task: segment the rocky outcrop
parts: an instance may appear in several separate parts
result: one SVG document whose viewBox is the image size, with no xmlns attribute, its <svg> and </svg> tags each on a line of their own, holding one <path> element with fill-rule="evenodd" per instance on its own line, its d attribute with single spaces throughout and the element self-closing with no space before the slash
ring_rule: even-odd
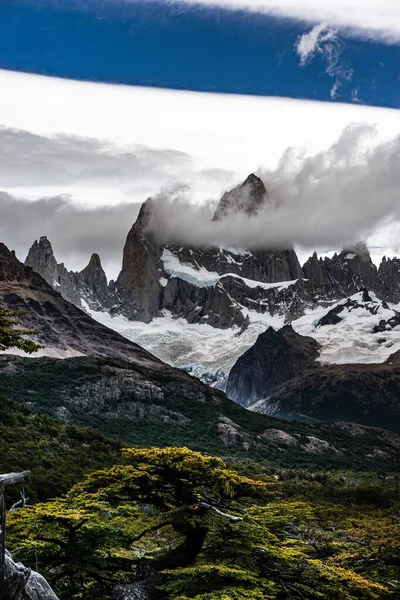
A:
<svg viewBox="0 0 400 600">
<path fill-rule="evenodd" d="M 253 406 L 252 410 L 277 417 L 292 418 L 305 421 L 322 421 L 326 422 L 347 421 L 369 426 L 379 427 L 400 433 L 400 363 L 396 354 L 383 364 L 351 364 L 326 366 L 304 373 L 288 382 L 268 397 Z"/>
<path fill-rule="evenodd" d="M 396 304 L 400 302 L 400 258 L 389 258 L 383 257 L 383 258 L 379 267 L 378 272 L 380 287 L 379 291 L 382 297 L 388 301 Z"/>
<path fill-rule="evenodd" d="M 98 254 L 93 253 L 87 266 L 80 273 L 70 273 L 73 279 L 82 299 L 86 301 L 90 308 L 94 310 L 102 310 L 112 308 L 115 303 L 115 296 L 108 283 L 106 275 L 102 267 L 100 258 Z"/>
<path fill-rule="evenodd" d="M 179 278 L 173 278 L 169 279 L 164 291 L 163 307 L 170 311 L 176 316 L 185 318 L 190 323 L 206 323 L 214 327 L 225 329 L 235 326 L 241 328 L 246 327 L 248 322 L 241 309 L 242 308 L 228 292 L 225 288 L 223 279 L 214 286 L 206 287 L 199 287 L 189 283 Z"/>
<path fill-rule="evenodd" d="M 295 332 L 291 326 L 287 325 L 277 332 L 271 327 L 264 333 L 259 336 L 255 344 L 239 358 L 230 372 L 227 385 L 227 396 L 245 406 L 249 406 L 261 399 L 267 397 L 276 389 L 287 381 L 310 369 L 315 369 L 319 365 L 315 362 L 318 357 L 320 345 L 313 338 L 302 336 Z"/>
<path fill-rule="evenodd" d="M 316 252 L 303 266 L 304 277 L 310 281 L 314 289 L 315 294 L 326 299 L 345 297 L 356 293 L 365 288 L 373 291 L 383 300 L 396 303 L 400 301 L 400 259 L 383 259 L 378 269 L 373 263 L 366 245 L 360 242 L 352 247 L 344 250 L 338 254 L 334 254 L 332 258 L 318 258 Z"/>
<path fill-rule="evenodd" d="M 160 316 L 162 301 L 162 287 L 159 281 L 162 275 L 161 250 L 153 239 L 145 233 L 150 221 L 153 208 L 150 198 L 142 207 L 137 220 L 128 234 L 123 253 L 122 269 L 115 284 L 119 304 L 113 312 L 125 315 L 128 319 L 149 322 L 153 317 Z"/>
<path fill-rule="evenodd" d="M 47 582 L 40 574 L 25 567 L 20 563 L 15 563 L 12 559 L 10 554 L 6 552 L 5 559 L 5 582 L 4 589 L 0 590 L 1 598 L 5 600 L 59 600 L 53 591 Z"/>
</svg>

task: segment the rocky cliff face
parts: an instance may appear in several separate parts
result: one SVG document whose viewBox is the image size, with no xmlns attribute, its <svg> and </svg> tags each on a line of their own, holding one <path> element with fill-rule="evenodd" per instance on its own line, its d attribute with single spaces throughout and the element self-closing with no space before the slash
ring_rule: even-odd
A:
<svg viewBox="0 0 400 600">
<path fill-rule="evenodd" d="M 155 207 L 150 199 L 142 206 L 136 221 L 128 234 L 123 253 L 122 269 L 115 283 L 108 284 L 98 255 L 94 254 L 86 268 L 75 274 L 56 261 L 49 241 L 44 237 L 34 243 L 25 261 L 69 301 L 80 307 L 87 306 L 94 311 L 108 311 L 113 315 L 122 315 L 129 320 L 137 320 L 149 323 L 153 318 L 162 316 L 166 308 L 173 316 L 185 318 L 189 324 L 199 323 L 222 329 L 235 327 L 242 329 L 248 324 L 249 312 L 284 316 L 285 322 L 290 322 L 315 305 L 349 296 L 364 288 L 374 291 L 379 297 L 388 302 L 400 303 L 400 259 L 384 259 L 379 268 L 374 265 L 365 244 L 359 243 L 329 258 L 319 258 L 315 252 L 301 269 L 296 253 L 293 249 L 251 251 L 244 249 L 217 247 L 199 248 L 175 245 L 160 247 L 148 232 Z M 259 177 L 251 173 L 244 183 L 223 195 L 215 212 L 214 220 L 220 220 L 238 213 L 254 216 L 270 201 L 265 185 Z"/>
<path fill-rule="evenodd" d="M 251 305 L 262 312 L 254 298 L 254 283 L 274 283 L 294 281 L 302 277 L 302 271 L 294 249 L 250 252 L 246 250 L 211 247 L 202 248 L 180 247 L 175 245 L 160 247 L 147 231 L 154 207 L 150 199 L 142 207 L 137 220 L 128 234 L 123 253 L 122 269 L 115 283 L 108 285 L 98 255 L 93 255 L 88 266 L 80 273 L 68 272 L 62 264 L 57 264 L 49 241 L 44 237 L 33 245 L 26 260 L 26 264 L 42 275 L 66 299 L 80 307 L 87 305 L 94 310 L 108 310 L 113 315 L 122 315 L 130 320 L 149 322 L 155 317 L 161 316 L 163 308 L 169 310 L 173 315 L 185 318 L 190 323 L 205 323 L 217 328 L 244 327 L 247 321 L 242 309 L 248 298 L 252 297 Z M 252 174 L 239 186 L 223 195 L 216 210 L 214 219 L 222 219 L 233 213 L 241 212 L 248 215 L 255 215 L 268 199 L 268 194 L 261 179 Z M 228 277 L 221 281 L 214 281 L 207 285 L 198 285 L 198 279 L 205 272 Z M 232 283 L 231 274 L 241 278 L 241 289 Z M 188 277 L 182 272 L 192 269 L 192 276 Z M 248 286 L 244 279 L 251 280 Z"/>
<path fill-rule="evenodd" d="M 316 293 L 326 298 L 337 298 L 354 294 L 364 288 L 374 291 L 379 297 L 388 302 L 398 303 L 400 299 L 400 260 L 396 258 L 392 259 L 384 258 L 378 268 L 373 264 L 367 247 L 361 242 L 351 248 L 346 249 L 330 258 L 318 258 L 316 253 L 304 264 L 303 269 L 304 276 L 312 282 Z"/>
<path fill-rule="evenodd" d="M 24 264 L 30 267 L 44 278 L 46 282 L 62 295 L 64 299 L 81 308 L 87 304 L 92 310 L 99 310 L 110 309 L 115 302 L 113 291 L 109 288 L 106 276 L 101 264 L 100 258 L 97 254 L 93 254 L 88 265 L 80 272 L 68 271 L 63 263 L 58 264 L 54 255 L 51 243 L 44 235 L 32 245 Z"/>
<path fill-rule="evenodd" d="M 400 433 L 400 365 L 394 356 L 384 364 L 353 364 L 325 366 L 296 376 L 289 382 L 267 398 L 255 404 L 253 410 L 272 416 L 297 419 L 308 421 L 322 421 L 326 422 L 347 421 L 364 425 L 379 427 Z"/>
<path fill-rule="evenodd" d="M 123 253 L 122 269 L 116 281 L 116 287 L 118 302 L 115 312 L 121 314 L 132 320 L 141 320 L 148 322 L 154 317 L 161 315 L 162 301 L 161 295 L 162 289 L 160 281 L 162 275 L 161 250 L 153 239 L 144 233 L 149 224 L 153 208 L 152 201 L 148 199 L 141 209 L 137 220 L 128 234 Z"/>
<path fill-rule="evenodd" d="M 319 353 L 320 345 L 313 338 L 302 336 L 295 332 L 291 326 L 288 325 L 277 331 L 271 327 L 264 333 L 259 336 L 256 342 L 236 363 L 230 372 L 227 387 L 227 396 L 245 406 L 251 405 L 259 400 L 268 396 L 285 382 L 308 370 L 318 368 L 317 360 Z"/>
</svg>

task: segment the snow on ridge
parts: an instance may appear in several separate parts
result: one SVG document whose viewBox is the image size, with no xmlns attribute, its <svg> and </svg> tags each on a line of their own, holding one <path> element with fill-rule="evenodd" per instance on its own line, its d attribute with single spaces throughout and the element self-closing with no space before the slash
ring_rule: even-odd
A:
<svg viewBox="0 0 400 600">
<path fill-rule="evenodd" d="M 11 355 L 18 356 L 26 358 L 39 358 L 44 357 L 62 359 L 75 358 L 73 357 L 85 356 L 84 354 L 72 348 L 68 347 L 64 349 L 48 346 L 43 347 L 36 352 L 32 353 L 27 353 L 17 348 L 12 348 L 2 351 L 0 351 L 0 355 Z"/>
<path fill-rule="evenodd" d="M 234 273 L 229 273 L 222 275 L 216 272 L 210 271 L 203 267 L 197 269 L 190 265 L 181 263 L 178 257 L 168 250 L 164 249 L 162 256 L 165 272 L 172 277 L 178 277 L 198 287 L 214 287 L 224 277 L 232 277 L 243 281 L 247 287 L 254 288 L 259 287 L 263 289 L 270 289 L 274 288 L 283 289 L 295 284 L 299 279 L 283 282 L 269 283 L 265 283 L 245 278 Z"/>
<path fill-rule="evenodd" d="M 197 286 L 198 287 L 212 287 L 216 285 L 220 277 L 219 273 L 208 271 L 207 269 L 203 268 L 196 269 L 190 265 L 181 263 L 176 255 L 175 255 L 170 251 L 165 248 L 161 258 L 164 264 L 164 271 L 172 277 L 178 277 L 187 282 Z"/>
<path fill-rule="evenodd" d="M 361 364 L 382 363 L 391 355 L 400 349 L 400 326 L 374 334 L 373 329 L 382 320 L 386 321 L 395 316 L 397 311 L 392 307 L 383 304 L 373 292 L 369 293 L 370 301 L 363 301 L 363 293 L 359 292 L 349 297 L 336 302 L 329 307 L 312 309 L 307 310 L 305 315 L 292 322 L 293 327 L 299 334 L 314 337 L 322 346 L 319 359 L 322 364 L 341 364 L 356 363 Z M 345 307 L 338 315 L 341 321 L 335 324 L 322 326 L 318 323 L 329 311 L 341 306 Z M 356 306 L 346 306 L 349 300 L 357 302 Z"/>
</svg>

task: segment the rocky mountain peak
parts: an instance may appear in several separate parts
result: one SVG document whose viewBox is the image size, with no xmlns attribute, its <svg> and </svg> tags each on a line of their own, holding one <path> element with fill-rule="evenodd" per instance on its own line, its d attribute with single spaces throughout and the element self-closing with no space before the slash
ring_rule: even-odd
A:
<svg viewBox="0 0 400 600">
<path fill-rule="evenodd" d="M 294 331 L 291 325 L 287 325 L 277 331 L 270 326 L 264 333 L 260 334 L 255 344 L 240 357 L 231 370 L 227 385 L 227 395 L 232 399 L 245 406 L 249 406 L 268 396 L 282 384 L 309 369 L 318 367 L 316 360 L 319 354 L 320 344 L 313 338 L 301 335 Z"/>
<path fill-rule="evenodd" d="M 259 177 L 252 173 L 248 176 L 244 182 L 233 189 L 225 193 L 222 197 L 215 212 L 213 220 L 219 220 L 229 215 L 241 212 L 254 217 L 267 198 L 267 191 L 263 182 Z"/>
<path fill-rule="evenodd" d="M 92 308 L 99 310 L 106 308 L 110 308 L 114 302 L 113 295 L 109 288 L 106 275 L 102 267 L 100 258 L 97 253 L 93 253 L 87 266 L 79 273 L 71 273 L 70 275 L 74 280 L 77 287 L 81 292 L 81 295 Z"/>
<path fill-rule="evenodd" d="M 149 199 L 142 205 L 137 219 L 128 234 L 123 252 L 122 269 L 115 283 L 119 301 L 118 311 L 133 320 L 137 319 L 148 322 L 155 316 L 160 316 L 161 292 L 160 278 L 162 270 L 161 255 L 163 250 L 144 235 L 146 229 L 150 222 L 153 210 L 153 199 Z"/>
<path fill-rule="evenodd" d="M 154 209 L 154 202 L 152 198 L 148 198 L 142 205 L 139 212 L 137 219 L 133 227 L 134 227 L 136 232 L 143 234 L 147 227 L 149 226 Z"/>
<path fill-rule="evenodd" d="M 64 299 L 81 308 L 87 305 L 94 310 L 109 309 L 114 303 L 113 293 L 109 290 L 106 275 L 102 267 L 99 255 L 94 253 L 86 267 L 79 273 L 67 270 L 63 263 L 58 263 L 54 255 L 51 243 L 45 235 L 35 241 L 28 253 L 25 264 L 41 275 L 46 282 L 62 295 Z"/>
<path fill-rule="evenodd" d="M 102 266 L 100 257 L 97 253 L 93 253 L 87 266 L 87 268 L 98 268 Z"/>
<path fill-rule="evenodd" d="M 40 239 L 35 241 L 29 251 L 25 261 L 25 265 L 29 266 L 36 272 L 42 275 L 43 278 L 51 285 L 55 286 L 60 284 L 62 273 L 61 275 L 60 270 L 54 255 L 52 245 L 46 236 L 42 236 Z"/>
</svg>

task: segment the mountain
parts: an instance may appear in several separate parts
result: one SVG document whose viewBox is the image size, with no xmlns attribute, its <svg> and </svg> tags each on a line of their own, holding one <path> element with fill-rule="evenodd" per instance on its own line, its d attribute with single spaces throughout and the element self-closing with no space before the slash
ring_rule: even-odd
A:
<svg viewBox="0 0 400 600">
<path fill-rule="evenodd" d="M 310 422 L 314 421 L 333 422 L 340 420 L 388 429 L 400 434 L 400 357 L 398 352 L 382 364 L 357 364 L 333 365 L 321 367 L 295 377 L 264 399 L 250 407 L 257 412 L 278 417 L 301 419 Z"/>
<path fill-rule="evenodd" d="M 243 405 L 248 406 L 269 395 L 287 381 L 316 366 L 315 361 L 319 354 L 320 346 L 313 338 L 302 336 L 295 332 L 290 324 L 277 331 L 270 327 L 262 334 L 258 338 L 255 344 L 241 356 L 232 368 L 230 372 L 226 390 L 228 397 Z"/>
<path fill-rule="evenodd" d="M 22 321 L 25 326 L 38 330 L 38 340 L 47 346 L 41 353 L 51 355 L 34 358 L 4 354 L 0 356 L 0 391 L 12 400 L 22 403 L 36 414 L 48 414 L 67 423 L 91 426 L 126 443 L 148 446 L 186 445 L 192 448 L 221 455 L 258 457 L 262 461 L 288 465 L 296 461 L 308 466 L 318 466 L 322 461 L 335 467 L 356 462 L 368 468 L 376 464 L 375 450 L 383 456 L 378 459 L 389 467 L 398 456 L 398 439 L 379 430 L 365 429 L 357 441 L 339 425 L 309 425 L 286 422 L 248 411 L 227 398 L 225 394 L 208 386 L 185 372 L 168 366 L 132 342 L 94 320 L 87 314 L 62 298 L 40 275 L 21 263 L 4 245 L 0 245 L 0 303 L 11 309 L 25 311 Z"/>
<path fill-rule="evenodd" d="M 308 315 L 288 326 L 276 331 L 270 328 L 260 336 L 254 345 L 237 360 L 230 373 L 227 384 L 227 393 L 230 398 L 259 412 L 282 417 L 319 421 L 333 421 L 342 420 L 382 427 L 400 432 L 400 342 L 398 334 L 400 314 L 374 295 L 365 290 L 333 305 L 331 309 L 317 310 L 318 319 Z M 358 364 L 352 364 L 351 357 L 358 358 Z"/>
<path fill-rule="evenodd" d="M 365 331 L 365 319 L 352 322 L 349 333 L 342 328 L 318 330 L 312 325 L 328 310 L 366 289 L 385 305 L 400 303 L 400 259 L 383 259 L 379 267 L 374 266 L 365 244 L 359 243 L 331 256 L 322 258 L 314 253 L 301 268 L 294 248 L 268 249 L 253 250 L 221 246 L 193 247 L 174 244 L 161 246 L 149 231 L 155 204 L 150 198 L 143 204 L 138 217 L 128 234 L 123 252 L 122 269 L 115 282 L 108 283 L 98 256 L 94 254 L 88 266 L 79 273 L 73 273 L 57 263 L 47 238 L 35 242 L 25 261 L 67 299 L 90 314 L 97 320 L 140 344 L 167 363 L 182 368 L 221 389 L 226 389 L 229 372 L 239 357 L 252 347 L 260 334 L 270 327 L 276 330 L 289 323 L 302 335 L 315 337 L 322 347 L 321 359 L 330 363 L 383 362 L 394 351 L 387 346 L 398 342 L 386 335 L 386 342 L 376 342 L 381 338 Z M 256 216 L 260 210 L 274 210 L 273 200 L 261 179 L 252 173 L 243 183 L 223 195 L 215 211 L 214 220 L 221 220 L 235 213 Z"/>
<path fill-rule="evenodd" d="M 58 264 L 55 258 L 51 244 L 45 235 L 35 241 L 31 248 L 25 261 L 25 265 L 30 267 L 44 278 L 48 284 L 61 294 L 63 298 L 81 308 L 87 306 L 94 310 L 107 310 L 113 306 L 114 300 L 112 289 L 113 281 L 109 287 L 106 275 L 102 267 L 99 254 L 93 254 L 87 266 L 80 272 L 68 271 L 63 263 Z"/>
</svg>

